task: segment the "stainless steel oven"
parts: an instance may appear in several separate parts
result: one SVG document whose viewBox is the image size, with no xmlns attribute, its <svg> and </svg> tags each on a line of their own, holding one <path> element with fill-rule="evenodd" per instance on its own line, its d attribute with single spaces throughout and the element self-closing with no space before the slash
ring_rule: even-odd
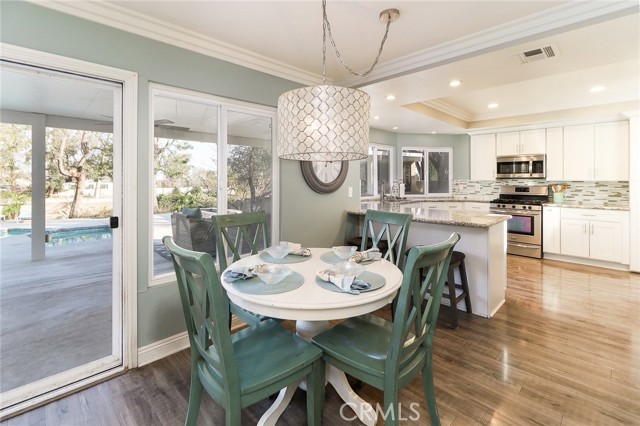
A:
<svg viewBox="0 0 640 426">
<path fill-rule="evenodd" d="M 507 214 L 512 216 L 507 223 L 507 253 L 538 258 L 542 258 L 542 204 L 548 199 L 548 186 L 503 186 L 501 189 L 500 198 L 492 201 L 490 210 L 495 213 Z"/>
</svg>

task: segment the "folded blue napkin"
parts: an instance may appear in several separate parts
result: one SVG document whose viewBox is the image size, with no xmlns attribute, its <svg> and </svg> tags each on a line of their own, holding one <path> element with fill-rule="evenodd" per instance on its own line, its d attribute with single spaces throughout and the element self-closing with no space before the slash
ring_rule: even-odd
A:
<svg viewBox="0 0 640 426">
<path fill-rule="evenodd" d="M 316 272 L 317 277 L 324 281 L 330 282 L 339 288 L 341 291 L 353 294 L 360 294 L 360 292 L 368 289 L 372 286 L 363 280 L 355 279 L 355 277 L 336 273 L 328 269 L 324 270 L 320 270 Z"/>
<path fill-rule="evenodd" d="M 249 267 L 233 267 L 224 273 L 223 277 L 225 281 L 230 282 L 252 278 L 256 276 L 253 272 L 253 268 Z"/>
</svg>

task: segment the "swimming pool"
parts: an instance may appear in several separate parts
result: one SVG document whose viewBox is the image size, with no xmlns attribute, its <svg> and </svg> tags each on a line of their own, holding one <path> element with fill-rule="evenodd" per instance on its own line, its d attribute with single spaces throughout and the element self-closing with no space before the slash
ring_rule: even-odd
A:
<svg viewBox="0 0 640 426">
<path fill-rule="evenodd" d="M 47 246 L 55 246 L 78 243 L 86 241 L 95 240 L 108 239 L 112 238 L 112 230 L 107 226 L 101 226 L 99 227 L 71 228 L 63 228 L 52 230 L 46 230 L 45 241 Z M 23 235 L 31 236 L 31 229 L 15 228 L 13 229 L 6 229 L 0 230 L 0 238 L 6 238 L 14 236 Z"/>
</svg>

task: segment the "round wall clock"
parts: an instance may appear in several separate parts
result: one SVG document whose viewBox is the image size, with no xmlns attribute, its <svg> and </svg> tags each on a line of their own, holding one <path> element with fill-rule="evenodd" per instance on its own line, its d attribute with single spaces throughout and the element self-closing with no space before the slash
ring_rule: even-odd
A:
<svg viewBox="0 0 640 426">
<path fill-rule="evenodd" d="M 344 182 L 346 178 L 348 169 L 348 161 L 301 161 L 300 165 L 303 176 L 308 186 L 316 192 L 321 193 L 331 193 L 336 191 Z"/>
</svg>

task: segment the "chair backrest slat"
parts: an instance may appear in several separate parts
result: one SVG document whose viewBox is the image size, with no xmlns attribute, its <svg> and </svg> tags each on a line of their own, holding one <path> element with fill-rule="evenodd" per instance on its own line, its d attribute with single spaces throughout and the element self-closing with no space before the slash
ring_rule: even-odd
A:
<svg viewBox="0 0 640 426">
<path fill-rule="evenodd" d="M 367 210 L 365 215 L 362 238 L 361 251 L 366 250 L 369 239 L 376 248 L 382 240 L 386 239 L 388 246 L 387 252 L 383 254 L 383 258 L 393 263 L 401 269 L 403 269 L 405 260 L 404 255 L 410 223 L 414 217 L 410 214 L 385 212 L 374 210 Z M 378 227 L 379 231 L 375 232 Z"/>
<path fill-rule="evenodd" d="M 172 256 L 191 347 L 192 364 L 200 359 L 205 360 L 210 370 L 220 379 L 217 384 L 222 392 L 239 393 L 239 377 L 228 326 L 229 310 L 229 303 L 226 293 L 222 287 L 211 254 L 183 249 L 176 245 L 171 237 L 163 237 L 163 242 Z"/>
<path fill-rule="evenodd" d="M 227 268 L 228 264 L 228 257 L 233 262 L 239 260 L 243 254 L 256 254 L 262 249 L 268 247 L 269 243 L 266 214 L 263 210 L 258 212 L 234 214 L 212 216 L 216 237 L 217 256 L 221 271 Z"/>
<path fill-rule="evenodd" d="M 402 284 L 398 295 L 393 319 L 392 340 L 387 357 L 386 374 L 393 374 L 394 378 L 417 357 L 424 357 L 432 344 L 441 300 L 453 249 L 460 238 L 459 234 L 453 233 L 446 241 L 432 245 L 413 247 L 408 253 Z"/>
</svg>

